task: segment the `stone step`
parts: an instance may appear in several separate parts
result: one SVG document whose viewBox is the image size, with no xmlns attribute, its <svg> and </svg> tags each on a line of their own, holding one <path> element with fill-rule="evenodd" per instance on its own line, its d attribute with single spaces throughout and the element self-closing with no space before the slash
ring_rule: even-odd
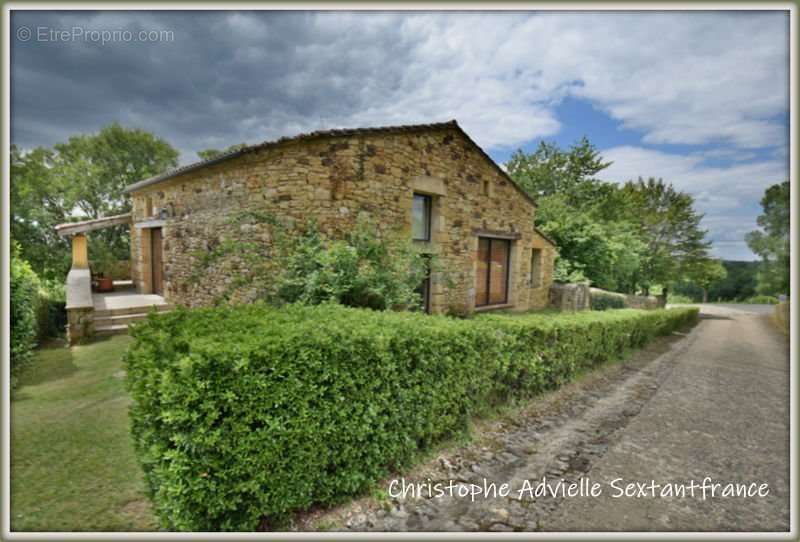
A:
<svg viewBox="0 0 800 542">
<path fill-rule="evenodd" d="M 125 334 L 128 332 L 128 328 L 127 324 L 122 324 L 118 325 L 113 325 L 98 327 L 96 325 L 94 332 L 95 336 L 103 336 L 121 334 Z"/>
<path fill-rule="evenodd" d="M 97 316 L 93 317 L 95 328 L 118 325 L 127 324 L 138 321 L 145 320 L 149 313 L 143 312 L 142 313 L 132 314 L 111 315 L 98 317 Z M 167 311 L 159 311 L 159 313 L 169 312 Z"/>
<path fill-rule="evenodd" d="M 168 311 L 174 308 L 174 305 L 170 304 L 162 304 L 158 305 L 142 306 L 111 309 L 96 309 L 93 314 L 95 319 L 117 316 L 140 314 L 148 314 L 154 307 L 156 311 L 161 312 Z"/>
</svg>

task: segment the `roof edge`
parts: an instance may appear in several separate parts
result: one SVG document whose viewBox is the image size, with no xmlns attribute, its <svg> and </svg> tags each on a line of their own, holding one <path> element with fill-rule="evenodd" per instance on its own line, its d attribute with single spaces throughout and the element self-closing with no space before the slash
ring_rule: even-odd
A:
<svg viewBox="0 0 800 542">
<path fill-rule="evenodd" d="M 558 246 L 554 240 L 540 229 L 538 227 L 534 227 L 534 231 L 548 242 L 554 247 L 557 248 Z"/>
<path fill-rule="evenodd" d="M 493 167 L 501 176 L 508 180 L 511 184 L 534 208 L 538 207 L 534 199 L 518 185 L 514 179 L 495 162 L 482 147 L 480 147 L 458 123 L 455 119 L 448 121 L 437 123 L 372 127 L 316 131 L 259 143 L 226 153 L 210 159 L 193 163 L 186 166 L 179 167 L 130 185 L 123 190 L 123 194 L 128 194 L 168 180 L 177 176 L 221 163 L 240 156 L 266 148 L 275 147 L 293 142 L 308 141 L 330 137 L 340 137 L 367 134 L 384 133 L 411 133 L 435 129 L 456 128 L 464 137 Z"/>
<path fill-rule="evenodd" d="M 455 127 L 462 131 L 455 120 L 436 123 L 353 128 L 321 130 L 281 138 L 247 146 L 237 150 L 225 153 L 213 158 L 196 162 L 170 170 L 127 186 L 122 190 L 125 195 L 162 182 L 183 174 L 188 173 L 210 166 L 253 152 L 267 148 L 276 147 L 294 142 L 309 141 L 331 137 L 344 137 L 364 134 L 387 133 L 411 133 L 435 129 L 443 129 Z"/>
</svg>

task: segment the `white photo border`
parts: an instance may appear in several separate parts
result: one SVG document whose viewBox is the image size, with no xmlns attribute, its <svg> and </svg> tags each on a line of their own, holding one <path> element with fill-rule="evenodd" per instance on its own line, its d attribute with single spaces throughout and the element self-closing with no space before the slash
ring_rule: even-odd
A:
<svg viewBox="0 0 800 542">
<path fill-rule="evenodd" d="M 797 521 L 797 368 L 798 310 L 796 301 L 790 306 L 790 531 L 777 533 L 751 532 L 587 532 L 453 533 L 343 533 L 321 532 L 208 533 L 134 532 L 14 532 L 10 530 L 10 346 L 9 266 L 10 250 L 10 16 L 14 10 L 52 10 L 75 11 L 87 10 L 136 11 L 236 10 L 353 11 L 604 11 L 789 11 L 789 172 L 791 203 L 790 235 L 791 287 L 792 297 L 797 297 L 798 281 L 796 260 L 798 217 L 797 157 L 797 5 L 792 2 L 699 2 L 695 3 L 679 2 L 471 2 L 467 3 L 341 2 L 233 2 L 187 3 L 103 2 L 12 2 L 4 4 L 2 14 L 2 98 L 2 197 L 0 201 L 0 324 L 0 354 L 2 358 L 0 441 L 1 462 L 0 467 L 0 539 L 7 540 L 320 540 L 340 539 L 365 540 L 380 538 L 394 540 L 418 539 L 471 540 L 491 538 L 501 540 L 527 539 L 596 540 L 796 540 L 798 536 Z"/>
</svg>

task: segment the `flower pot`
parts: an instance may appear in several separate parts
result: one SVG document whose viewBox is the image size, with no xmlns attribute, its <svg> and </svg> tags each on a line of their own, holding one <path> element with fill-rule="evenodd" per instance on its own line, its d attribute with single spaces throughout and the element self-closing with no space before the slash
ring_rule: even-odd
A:
<svg viewBox="0 0 800 542">
<path fill-rule="evenodd" d="M 101 277 L 97 279 L 97 292 L 110 292 L 114 290 L 113 279 L 109 277 Z"/>
</svg>

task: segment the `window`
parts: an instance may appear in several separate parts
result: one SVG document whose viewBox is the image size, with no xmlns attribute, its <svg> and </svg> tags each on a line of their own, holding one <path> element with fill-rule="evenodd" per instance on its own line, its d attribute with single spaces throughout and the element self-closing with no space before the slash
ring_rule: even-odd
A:
<svg viewBox="0 0 800 542">
<path fill-rule="evenodd" d="M 432 200 L 431 196 L 419 194 L 414 194 L 413 198 L 412 213 L 412 236 L 413 240 L 422 241 L 430 241 L 431 237 L 431 214 Z"/>
<path fill-rule="evenodd" d="M 530 286 L 533 288 L 537 288 L 541 287 L 542 279 L 541 281 L 542 267 L 542 250 L 533 248 L 531 252 L 531 273 Z"/>
<path fill-rule="evenodd" d="M 503 304 L 508 302 L 509 265 L 510 255 L 510 240 L 487 238 L 479 238 L 478 259 L 478 265 L 476 277 L 476 307 Z"/>
<path fill-rule="evenodd" d="M 152 197 L 147 196 L 145 200 L 145 217 L 150 219 L 153 215 L 153 204 Z"/>
</svg>

